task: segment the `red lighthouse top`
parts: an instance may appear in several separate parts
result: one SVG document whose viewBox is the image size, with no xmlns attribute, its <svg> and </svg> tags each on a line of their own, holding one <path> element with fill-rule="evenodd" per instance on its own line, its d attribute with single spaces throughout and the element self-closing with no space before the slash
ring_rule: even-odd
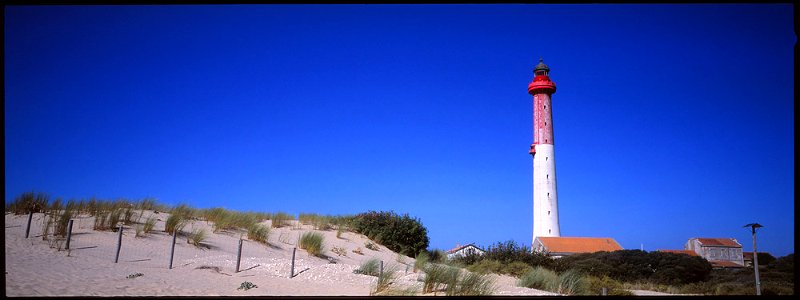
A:
<svg viewBox="0 0 800 300">
<path fill-rule="evenodd" d="M 556 86 L 550 79 L 548 75 L 550 70 L 548 66 L 543 63 L 543 59 L 540 58 L 540 62 L 535 66 L 534 71 L 534 78 L 528 87 L 528 91 L 531 95 L 539 93 L 554 94 L 556 90 Z"/>
</svg>

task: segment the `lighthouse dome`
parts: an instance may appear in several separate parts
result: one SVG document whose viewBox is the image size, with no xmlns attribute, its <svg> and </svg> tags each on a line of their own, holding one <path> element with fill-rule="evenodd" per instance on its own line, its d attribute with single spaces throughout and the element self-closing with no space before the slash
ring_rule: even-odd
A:
<svg viewBox="0 0 800 300">
<path fill-rule="evenodd" d="M 549 73 L 550 69 L 547 65 L 543 63 L 543 59 L 540 59 L 539 63 L 535 66 L 534 71 L 534 72 L 538 71 L 543 70 Z"/>
</svg>

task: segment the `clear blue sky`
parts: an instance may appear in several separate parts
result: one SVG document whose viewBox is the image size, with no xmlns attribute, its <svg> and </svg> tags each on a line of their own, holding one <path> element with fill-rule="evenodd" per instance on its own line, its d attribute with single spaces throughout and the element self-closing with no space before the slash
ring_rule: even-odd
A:
<svg viewBox="0 0 800 300">
<path fill-rule="evenodd" d="M 793 7 L 789 4 L 748 5 L 397 5 L 5 6 L 5 200 L 34 189 L 61 198 L 155 198 L 166 204 L 291 213 L 352 214 L 373 210 L 392 210 L 419 218 L 428 229 L 432 248 L 448 249 L 459 243 L 474 242 L 481 246 L 511 239 L 530 246 L 532 230 L 531 96 L 526 93 L 534 65 L 543 57 L 559 90 L 552 96 L 561 230 L 563 236 L 613 237 L 626 249 L 680 249 L 691 237 L 734 237 L 752 252 L 752 239 L 744 224 L 759 221 L 758 248 L 779 257 L 794 252 L 794 56 Z"/>
</svg>

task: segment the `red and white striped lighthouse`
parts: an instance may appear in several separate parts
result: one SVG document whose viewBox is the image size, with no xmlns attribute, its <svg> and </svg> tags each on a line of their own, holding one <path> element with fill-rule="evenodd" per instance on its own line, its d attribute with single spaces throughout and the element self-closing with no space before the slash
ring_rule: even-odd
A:
<svg viewBox="0 0 800 300">
<path fill-rule="evenodd" d="M 528 93 L 533 96 L 533 141 L 529 152 L 533 157 L 533 240 L 537 237 L 559 237 L 560 233 L 555 165 L 553 124 L 552 115 L 552 102 L 551 95 L 555 93 L 556 87 L 549 77 L 549 68 L 541 59 L 534 69 L 534 77 L 528 88 Z"/>
</svg>

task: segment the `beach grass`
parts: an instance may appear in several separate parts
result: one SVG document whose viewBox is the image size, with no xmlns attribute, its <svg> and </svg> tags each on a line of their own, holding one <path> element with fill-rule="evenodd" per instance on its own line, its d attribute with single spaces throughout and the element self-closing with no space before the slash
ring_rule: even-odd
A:
<svg viewBox="0 0 800 300">
<path fill-rule="evenodd" d="M 155 225 L 157 221 L 157 217 L 153 215 L 151 215 L 145 222 L 143 226 L 143 232 L 144 234 L 148 234 L 154 230 Z"/>
<path fill-rule="evenodd" d="M 554 291 L 558 289 L 559 281 L 558 274 L 550 270 L 540 266 L 538 266 L 523 275 L 518 281 L 518 286 L 537 289 L 542 290 L 550 291 Z"/>
<path fill-rule="evenodd" d="M 324 238 L 321 233 L 313 232 L 307 232 L 302 234 L 299 241 L 299 245 L 301 249 L 305 249 L 310 255 L 317 256 L 321 256 L 324 248 Z"/>
<path fill-rule="evenodd" d="M 198 228 L 192 231 L 187 237 L 187 242 L 195 246 L 199 247 L 202 242 L 207 238 L 206 232 L 204 229 Z"/>
<path fill-rule="evenodd" d="M 271 217 L 271 227 L 275 228 L 279 228 L 285 226 L 288 221 L 296 219 L 294 217 L 294 216 L 287 213 L 281 212 L 276 212 L 278 213 L 273 213 Z"/>
<path fill-rule="evenodd" d="M 248 229 L 248 239 L 253 240 L 259 242 L 263 244 L 268 244 L 268 237 L 270 232 L 270 228 L 262 224 L 252 224 Z"/>
<path fill-rule="evenodd" d="M 179 213 L 173 213 L 166 219 L 165 224 L 165 232 L 172 235 L 174 231 L 180 232 L 183 228 L 185 226 L 186 220 L 183 214 Z"/>
<path fill-rule="evenodd" d="M 493 294 L 495 290 L 494 282 L 489 276 L 470 272 L 464 272 L 457 283 L 455 284 L 453 289 L 448 289 L 448 296 L 476 296 L 489 295 Z"/>
<path fill-rule="evenodd" d="M 376 258 L 371 258 L 361 263 L 358 269 L 354 270 L 354 273 L 367 275 L 374 276 L 378 276 L 380 272 L 380 261 Z"/>
<path fill-rule="evenodd" d="M 373 295 L 381 293 L 387 290 L 395 278 L 396 271 L 394 267 L 390 267 L 381 272 L 377 276 L 378 278 L 375 289 L 370 293 Z"/>
</svg>

